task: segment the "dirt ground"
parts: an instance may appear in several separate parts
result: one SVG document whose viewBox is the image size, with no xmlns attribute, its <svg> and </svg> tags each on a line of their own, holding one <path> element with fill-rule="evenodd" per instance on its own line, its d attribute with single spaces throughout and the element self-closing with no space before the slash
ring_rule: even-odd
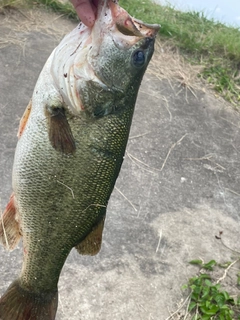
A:
<svg viewBox="0 0 240 320">
<path fill-rule="evenodd" d="M 239 253 L 240 221 L 240 114 L 206 88 L 196 77 L 197 69 L 186 64 L 177 53 L 172 52 L 160 43 L 141 86 L 124 163 L 109 204 L 102 249 L 96 257 L 81 257 L 74 249 L 67 260 L 62 272 L 59 284 L 59 305 L 56 320 L 148 320 L 183 319 L 187 305 L 188 292 L 181 289 L 191 276 L 195 275 L 199 269 L 189 264 L 192 259 L 202 259 L 206 262 L 213 259 L 219 262 L 233 261 L 240 256 L 227 248 L 215 237 L 222 230 L 223 243 Z M 76 25 L 63 17 L 37 10 L 18 11 L 12 9 L 0 15 L 0 182 L 0 196 L 2 209 L 6 205 L 11 192 L 11 174 L 19 120 L 31 96 L 38 76 L 48 56 L 63 36 Z M 4 292 L 21 269 L 22 259 L 21 245 L 10 254 L 0 247 L 0 295 Z M 231 268 L 222 282 L 224 287 L 233 295 L 238 294 L 237 279 L 240 263 L 238 262 Z M 215 277 L 220 278 L 225 271 L 221 269 Z"/>
</svg>

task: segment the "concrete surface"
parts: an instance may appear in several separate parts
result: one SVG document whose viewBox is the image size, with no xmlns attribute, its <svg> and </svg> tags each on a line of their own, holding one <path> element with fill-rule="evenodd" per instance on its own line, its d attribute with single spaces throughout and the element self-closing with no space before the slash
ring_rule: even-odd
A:
<svg viewBox="0 0 240 320">
<path fill-rule="evenodd" d="M 186 100 L 186 88 L 180 86 L 176 81 L 157 77 L 150 71 L 155 69 L 155 63 L 162 58 L 161 52 L 156 52 L 154 61 L 144 79 L 139 95 L 124 164 L 109 204 L 102 249 L 96 257 L 83 257 L 73 250 L 64 266 L 59 283 L 59 306 L 56 320 L 109 320 L 166 319 L 177 309 L 188 293 L 180 288 L 199 270 L 187 262 L 193 259 L 202 258 L 206 262 L 212 259 L 223 262 L 235 259 L 236 255 L 214 237 L 223 230 L 223 241 L 232 248 L 239 251 L 240 215 L 240 115 L 211 94 L 195 89 L 195 96 L 189 91 Z M 47 57 L 65 32 L 72 29 L 72 24 L 60 17 L 35 11 L 22 13 L 13 10 L 0 17 L 0 97 L 0 195 L 2 209 L 6 204 L 11 192 L 11 172 L 19 120 L 30 98 L 39 73 Z M 20 271 L 22 260 L 21 244 L 15 251 L 8 253 L 0 246 L 0 295 L 4 292 L 10 283 Z M 236 278 L 240 263 L 231 269 L 223 283 L 233 295 L 237 293 Z M 181 319 L 185 307 L 171 318 Z"/>
</svg>

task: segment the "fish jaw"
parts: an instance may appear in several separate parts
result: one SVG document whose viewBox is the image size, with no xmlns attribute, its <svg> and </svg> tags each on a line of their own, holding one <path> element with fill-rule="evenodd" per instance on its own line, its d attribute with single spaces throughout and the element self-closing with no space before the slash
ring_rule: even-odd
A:
<svg viewBox="0 0 240 320">
<path fill-rule="evenodd" d="M 88 55 L 89 59 L 93 56 L 99 54 L 100 49 L 103 47 L 102 41 L 106 38 L 110 38 L 119 48 L 124 49 L 129 48 L 133 46 L 143 38 L 149 37 L 154 38 L 159 30 L 159 25 L 155 24 L 146 24 L 139 20 L 135 19 L 129 15 L 127 11 L 118 5 L 118 1 L 114 0 L 100 0 L 98 5 L 98 9 L 97 18 L 91 32 L 92 40 L 92 45 L 94 49 L 90 51 Z"/>
<path fill-rule="evenodd" d="M 126 55 L 124 62 L 125 66 L 127 59 L 130 64 L 131 54 L 139 46 L 138 44 L 144 43 L 144 39 L 154 39 L 159 29 L 159 25 L 155 25 L 146 24 L 139 20 L 132 18 L 124 9 L 119 6 L 117 1 L 111 0 L 99 0 L 98 5 L 97 17 L 93 27 L 87 27 L 82 23 L 69 34 L 65 37 L 56 49 L 52 60 L 51 73 L 56 87 L 71 112 L 76 115 L 84 111 L 92 112 L 93 107 L 86 104 L 87 99 L 82 97 L 86 94 L 86 90 L 89 82 L 94 83 L 94 88 L 98 87 L 100 91 L 108 92 L 112 91 L 115 96 L 116 91 L 124 93 L 125 89 L 121 83 L 123 78 L 126 79 L 126 75 L 125 71 L 117 77 L 113 79 L 108 79 L 114 70 L 106 77 L 104 68 L 108 65 L 116 58 L 120 55 Z M 147 61 L 146 66 L 150 59 L 154 48 L 150 47 L 147 56 Z M 131 79 L 135 74 L 130 74 Z M 112 85 L 117 83 L 121 85 Z M 146 68 L 144 68 L 143 74 Z"/>
</svg>

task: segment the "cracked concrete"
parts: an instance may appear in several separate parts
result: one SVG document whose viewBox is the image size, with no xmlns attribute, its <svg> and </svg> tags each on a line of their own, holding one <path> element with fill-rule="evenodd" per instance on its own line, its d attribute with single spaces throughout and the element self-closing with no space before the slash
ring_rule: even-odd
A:
<svg viewBox="0 0 240 320">
<path fill-rule="evenodd" d="M 240 114 L 207 90 L 196 90 L 194 95 L 189 91 L 186 99 L 186 88 L 179 85 L 177 81 L 157 77 L 151 72 L 157 60 L 162 58 L 161 51 L 156 51 L 154 60 L 144 78 L 139 95 L 124 163 L 109 204 L 102 249 L 96 257 L 81 257 L 74 249 L 67 260 L 62 272 L 59 284 L 59 305 L 56 320 L 121 320 L 152 319 L 165 320 L 188 295 L 180 288 L 199 270 L 187 262 L 193 259 L 202 258 L 206 262 L 212 258 L 220 262 L 232 260 L 237 256 L 214 237 L 223 230 L 223 241 L 232 248 L 239 251 L 240 215 Z M 57 44 L 62 34 L 73 28 L 72 23 L 54 15 L 45 13 L 41 15 L 41 23 L 45 28 L 37 28 L 39 21 L 38 11 L 25 13 L 31 22 L 31 28 L 24 28 L 24 20 L 20 13 L 13 11 L 0 16 L 0 33 L 7 41 L 0 49 L 0 137 L 0 195 L 2 208 L 6 205 L 11 192 L 11 174 L 19 120 L 30 98 L 39 73 L 52 50 Z M 0 246 L 0 295 L 6 290 L 10 283 L 20 272 L 22 260 L 21 244 L 15 251 L 8 253 Z M 237 294 L 236 277 L 239 267 L 239 262 L 230 272 L 224 282 L 230 293 Z M 174 316 L 180 320 L 179 313 Z"/>
</svg>

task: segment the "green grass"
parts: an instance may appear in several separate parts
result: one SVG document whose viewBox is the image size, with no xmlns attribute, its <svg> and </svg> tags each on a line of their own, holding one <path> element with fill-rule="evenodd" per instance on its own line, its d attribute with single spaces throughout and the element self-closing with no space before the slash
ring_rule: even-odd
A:
<svg viewBox="0 0 240 320">
<path fill-rule="evenodd" d="M 165 7 L 151 3 L 150 0 L 141 1 L 137 0 L 122 0 L 121 5 L 127 9 L 130 14 L 150 23 L 159 23 L 161 27 L 159 34 L 162 41 L 166 40 L 171 41 L 171 44 L 180 49 L 181 54 L 191 63 L 203 65 L 203 71 L 199 76 L 206 80 L 217 92 L 236 107 L 240 107 L 240 77 L 238 78 L 240 74 L 240 29 L 226 26 L 226 25 L 207 19 L 203 12 L 181 12 L 171 7 Z"/>
<path fill-rule="evenodd" d="M 216 268 L 225 268 L 226 272 L 235 262 L 222 264 L 218 264 L 214 259 L 205 264 L 200 260 L 194 260 L 189 263 L 199 266 L 201 270 L 199 274 L 189 279 L 188 284 L 184 286 L 184 289 L 189 289 L 190 293 L 188 307 L 188 311 L 191 316 L 191 320 L 240 320 L 240 296 L 234 297 L 234 298 L 225 290 L 221 287 L 220 281 L 225 279 L 226 275 L 215 281 L 209 273 L 210 272 L 215 271 Z M 238 274 L 236 285 L 239 285 L 239 276 Z"/>
<path fill-rule="evenodd" d="M 150 23 L 157 23 L 161 25 L 159 35 L 161 42 L 167 42 L 179 49 L 180 52 L 190 63 L 204 66 L 199 76 L 210 84 L 215 91 L 236 107 L 240 107 L 240 28 L 229 27 L 223 24 L 207 19 L 203 12 L 181 12 L 171 7 L 158 5 L 153 3 L 149 0 L 139 1 L 141 0 L 120 0 L 120 3 L 129 13 L 137 18 Z M 28 0 L 29 3 L 46 6 L 62 14 L 66 14 L 70 19 L 77 19 L 76 14 L 70 3 L 63 4 L 55 0 Z M 2 0 L 9 3 L 12 0 Z"/>
<path fill-rule="evenodd" d="M 63 14 L 64 14 L 70 19 L 77 20 L 78 18 L 74 9 L 70 2 L 64 3 L 61 2 L 57 0 L 26 0 L 31 4 L 36 4 L 45 6 L 56 12 Z"/>
</svg>

